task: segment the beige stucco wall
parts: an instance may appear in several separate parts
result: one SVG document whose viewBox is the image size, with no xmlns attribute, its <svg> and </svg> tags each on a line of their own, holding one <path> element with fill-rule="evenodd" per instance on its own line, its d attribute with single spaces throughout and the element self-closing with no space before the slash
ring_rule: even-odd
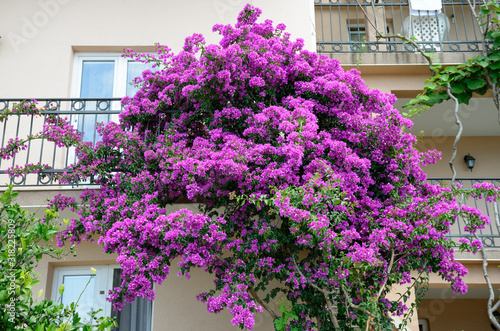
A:
<svg viewBox="0 0 500 331">
<path fill-rule="evenodd" d="M 429 323 L 429 331 L 492 331 L 491 325 L 486 312 L 487 303 L 487 299 L 431 299 L 429 300 L 423 300 L 419 309 L 419 318 L 427 319 Z"/>
<path fill-rule="evenodd" d="M 478 137 L 479 136 L 471 137 L 467 136 L 461 138 L 457 147 L 455 166 L 457 173 L 457 177 L 473 178 L 486 177 L 491 177 L 500 178 L 500 136 Z M 451 177 L 451 171 L 448 163 L 452 155 L 455 137 L 442 136 L 436 137 L 426 137 L 416 146 L 422 151 L 432 149 L 436 149 L 442 152 L 442 159 L 433 165 L 428 165 L 425 169 L 426 173 L 431 177 Z M 469 152 L 476 160 L 474 168 L 471 172 L 465 165 L 464 158 Z"/>
<path fill-rule="evenodd" d="M 203 33 L 209 43 L 219 41 L 219 36 L 211 32 L 212 26 L 217 23 L 235 23 L 238 13 L 248 1 L 244 0 L 177 1 L 149 0 L 140 2 L 129 0 L 109 0 L 105 1 L 93 0 L 34 0 L 12 1 L 1 0 L 0 5 L 0 93 L 0 97 L 7 98 L 24 97 L 33 98 L 69 96 L 73 55 L 75 51 L 119 52 L 125 47 L 140 50 L 151 49 L 155 42 L 168 45 L 175 51 L 179 51 L 184 43 L 184 38 L 194 33 Z M 307 48 L 314 50 L 315 36 L 314 32 L 313 3 L 308 0 L 256 0 L 252 3 L 263 10 L 262 19 L 272 19 L 275 23 L 284 22 L 294 38 L 303 38 Z"/>
</svg>

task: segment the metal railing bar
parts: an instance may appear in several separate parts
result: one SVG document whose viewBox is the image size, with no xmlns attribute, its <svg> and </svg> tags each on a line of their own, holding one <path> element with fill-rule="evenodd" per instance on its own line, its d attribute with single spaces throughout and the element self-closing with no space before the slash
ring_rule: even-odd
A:
<svg viewBox="0 0 500 331">
<path fill-rule="evenodd" d="M 19 137 L 19 133 L 20 123 L 21 120 L 20 116 L 17 116 L 17 120 L 16 133 L 16 137 Z M 16 163 L 17 154 L 13 156 L 12 161 L 12 165 L 10 166 L 14 166 Z M 32 142 L 30 141 L 29 140 L 28 145 Z"/>
<path fill-rule="evenodd" d="M 29 163 L 29 159 L 31 146 L 31 140 L 28 144 L 28 146 L 26 152 L 26 162 L 24 163 L 28 164 Z M 30 121 L 30 125 L 29 136 L 31 136 L 33 131 L 33 122 L 34 118 L 35 117 L 31 116 Z"/>
<path fill-rule="evenodd" d="M 43 157 L 43 153 L 44 149 L 45 138 L 42 138 L 41 141 L 41 146 L 40 150 L 39 163 L 42 164 Z M 43 125 L 44 125 L 48 122 L 46 122 L 47 118 L 47 115 L 44 115 L 44 121 Z M 37 180 L 37 184 L 40 184 L 40 182 L 38 178 Z M 52 168 L 54 165 L 53 163 Z"/>
<path fill-rule="evenodd" d="M 330 35 L 334 36 L 333 35 L 334 31 L 333 26 L 332 11 L 332 7 L 329 7 L 330 17 L 329 23 L 330 27 Z M 338 16 L 339 24 L 339 28 L 341 39 L 342 37 L 342 24 L 340 24 L 341 20 L 340 14 L 340 10 L 338 13 L 339 17 Z"/>
<path fill-rule="evenodd" d="M 453 18 L 455 21 L 456 23 L 457 19 L 455 8 L 455 6 L 453 3 L 451 6 L 452 8 L 452 12 Z M 455 22 L 454 24 L 456 37 L 457 41 L 459 37 L 458 26 Z M 459 49 L 457 50 L 460 51 L 460 44 L 458 44 Z M 466 34 L 466 27 L 464 27 L 465 31 Z M 446 8 L 446 6 L 443 7 Z"/>
<path fill-rule="evenodd" d="M 324 40 L 325 38 L 324 30 L 323 13 L 323 7 L 318 7 L 320 8 L 320 12 L 321 28 L 321 40 Z M 316 26 L 317 28 L 317 25 Z"/>
<path fill-rule="evenodd" d="M 53 151 L 52 162 L 52 166 L 50 167 L 54 168 L 56 163 L 56 158 L 57 148 L 56 144 L 53 144 Z M 59 115 L 57 118 L 57 122 L 58 124 L 61 118 Z M 38 175 L 38 180 L 41 181 L 40 175 L 39 177 Z M 53 178 L 51 176 L 50 181 L 51 183 L 53 179 Z"/>
<path fill-rule="evenodd" d="M 466 42 L 469 42 L 467 30 L 466 25 L 465 15 L 464 8 L 465 7 L 461 6 L 460 7 L 462 14 L 463 25 L 464 23 L 465 36 Z"/>
</svg>

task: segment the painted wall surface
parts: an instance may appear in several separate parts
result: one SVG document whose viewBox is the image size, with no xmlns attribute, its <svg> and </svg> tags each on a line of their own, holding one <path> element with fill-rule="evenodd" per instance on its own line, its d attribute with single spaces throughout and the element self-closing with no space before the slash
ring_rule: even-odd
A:
<svg viewBox="0 0 500 331">
<path fill-rule="evenodd" d="M 469 288 L 480 288 L 485 287 L 486 282 L 485 282 L 483 270 L 482 263 L 478 261 L 461 259 L 463 260 L 459 261 L 467 268 L 468 274 L 463 277 Z M 494 288 L 500 288 L 500 263 L 498 258 L 491 258 L 488 264 L 487 271 Z M 440 276 L 436 274 L 430 274 L 429 282 L 431 283 L 430 287 L 435 288 L 450 288 L 449 283 L 442 280 Z M 498 251 L 497 254 L 498 257 Z"/>
<path fill-rule="evenodd" d="M 215 23 L 235 23 L 238 14 L 248 1 L 244 0 L 211 0 L 179 1 L 147 0 L 143 1 L 121 0 L 100 1 L 96 0 L 28 0 L 18 1 L 0 0 L 0 97 L 5 98 L 27 97 L 31 98 L 54 97 L 68 97 L 70 92 L 71 72 L 74 51 L 121 52 L 123 48 L 133 48 L 140 51 L 151 50 L 154 43 L 166 44 L 175 51 L 179 51 L 183 46 L 184 38 L 195 33 L 204 33 L 207 42 L 214 43 L 220 39 L 218 35 L 210 31 Z M 294 38 L 303 38 L 308 49 L 315 50 L 314 16 L 313 2 L 308 0 L 256 0 L 252 3 L 263 10 L 261 20 L 270 19 L 277 23 L 284 22 Z"/>
<path fill-rule="evenodd" d="M 419 318 L 427 319 L 429 323 L 429 331 L 492 331 L 491 324 L 488 318 L 486 311 L 487 303 L 487 299 L 464 299 L 452 300 L 432 299 L 430 300 L 423 300 L 419 309 Z"/>
<path fill-rule="evenodd" d="M 462 137 L 459 141 L 455 165 L 457 173 L 457 177 L 470 178 L 493 177 L 500 178 L 500 136 L 477 137 Z M 432 149 L 436 149 L 442 152 L 442 158 L 434 165 L 429 165 L 424 168 L 429 177 L 451 177 L 451 172 L 448 163 L 452 155 L 453 148 L 453 144 L 455 137 L 426 137 L 416 146 L 422 151 Z M 464 160 L 464 156 L 470 153 L 476 160 L 475 165 L 472 171 L 467 168 Z"/>
</svg>

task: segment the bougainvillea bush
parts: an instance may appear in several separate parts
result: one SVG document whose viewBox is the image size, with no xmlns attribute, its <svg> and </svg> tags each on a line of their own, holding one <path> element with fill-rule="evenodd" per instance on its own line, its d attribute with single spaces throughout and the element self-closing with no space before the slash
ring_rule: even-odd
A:
<svg viewBox="0 0 500 331">
<path fill-rule="evenodd" d="M 123 270 L 121 286 L 109 294 L 116 310 L 139 296 L 154 300 L 153 283 L 160 284 L 177 273 L 188 277 L 192 268 L 200 268 L 214 276 L 214 285 L 196 298 L 206 303 L 209 312 L 231 311 L 233 324 L 251 330 L 254 326 L 254 315 L 264 309 L 274 318 L 277 330 L 350 330 L 356 328 L 391 329 L 391 316 L 407 314 L 409 308 L 405 304 L 416 282 L 424 279 L 427 272 L 439 273 L 459 293 L 467 290 L 462 278 L 468 271 L 453 258 L 453 242 L 445 238 L 450 226 L 461 213 L 469 212 L 470 231 L 480 228 L 485 221 L 484 216 L 458 207 L 450 190 L 427 184 L 421 166 L 436 159 L 434 153 L 421 154 L 414 147 L 415 137 L 405 132 L 413 124 L 393 108 L 395 96 L 367 88 L 357 70 L 344 71 L 338 61 L 303 49 L 303 40 L 291 40 L 282 23 L 275 27 L 270 20 L 257 24 L 260 10 L 248 4 L 240 14 L 236 25 L 216 25 L 213 30 L 222 36 L 220 43 L 207 45 L 199 33 L 187 38 L 183 50 L 175 55 L 167 46 L 159 46 L 155 56 L 128 51 L 126 56 L 155 63 L 155 68 L 144 72 L 136 81 L 141 88 L 134 97 L 125 97 L 119 123 L 109 123 L 98 128 L 103 139 L 94 145 L 77 141 L 74 131 L 63 121 L 53 121 L 54 130 L 45 130 L 43 136 L 64 146 L 77 145 L 78 162 L 59 181 L 66 183 L 93 177 L 101 187 L 82 191 L 79 218 L 72 220 L 60 238 L 62 243 L 78 241 L 98 235 L 105 252 L 118 254 L 117 261 Z M 199 202 L 199 212 L 184 210 L 167 213 L 167 206 L 181 199 Z M 386 297 L 392 286 L 403 283 L 410 289 L 393 302 Z M 75 201 L 61 196 L 52 201 L 54 208 L 76 207 Z M 22 147 L 23 141 L 14 141 L 14 147 L 2 150 L 10 155 Z M 278 299 L 285 303 L 278 310 L 274 308 Z"/>
</svg>

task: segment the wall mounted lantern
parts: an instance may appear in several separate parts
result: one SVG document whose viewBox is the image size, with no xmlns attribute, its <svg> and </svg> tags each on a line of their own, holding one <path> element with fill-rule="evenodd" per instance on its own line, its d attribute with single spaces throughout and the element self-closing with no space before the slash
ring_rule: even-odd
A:
<svg viewBox="0 0 500 331">
<path fill-rule="evenodd" d="M 472 170 L 475 164 L 475 158 L 469 154 L 464 157 L 464 160 L 467 166 L 471 171 L 472 173 Z"/>
</svg>

